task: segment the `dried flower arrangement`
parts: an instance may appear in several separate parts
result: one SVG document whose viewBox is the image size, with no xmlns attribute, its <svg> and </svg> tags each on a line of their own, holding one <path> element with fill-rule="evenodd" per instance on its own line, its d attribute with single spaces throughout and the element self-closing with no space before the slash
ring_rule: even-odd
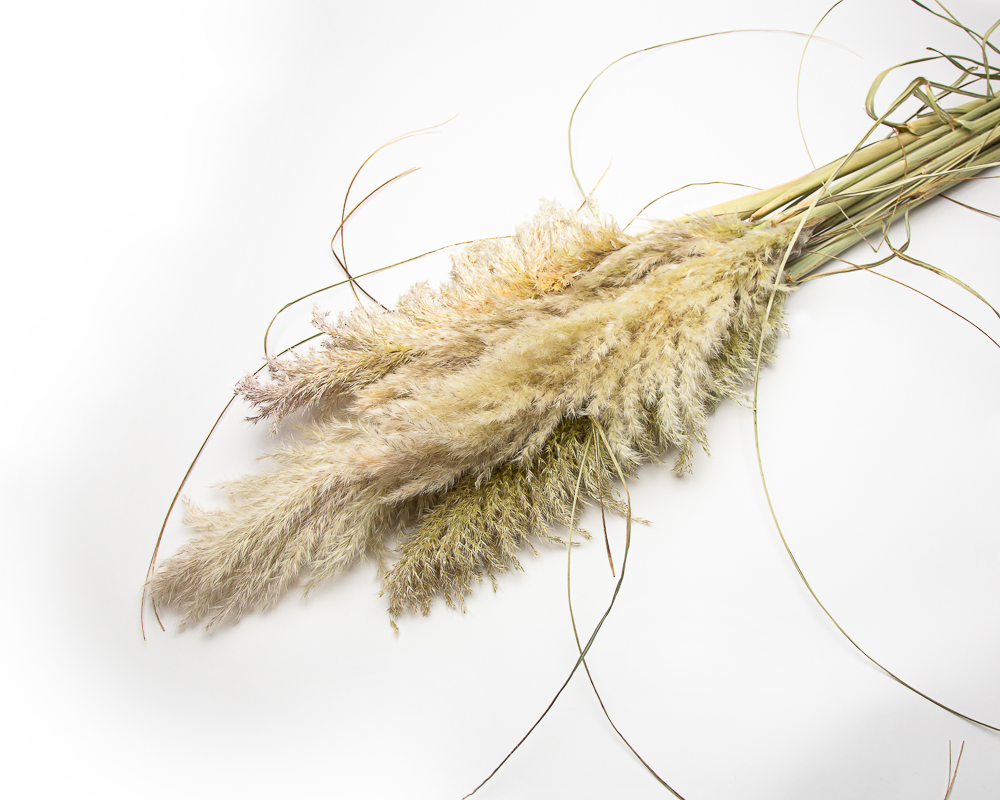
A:
<svg viewBox="0 0 1000 800">
<path fill-rule="evenodd" d="M 675 220 L 651 223 L 641 234 L 630 234 L 588 200 L 585 214 L 547 204 L 509 239 L 476 241 L 455 257 L 451 280 L 437 290 L 418 285 L 391 310 L 364 307 L 332 321 L 318 314 L 314 323 L 325 336 L 315 350 L 269 358 L 267 379 L 249 375 L 236 389 L 256 410 L 254 420 L 299 426 L 299 436 L 271 456 L 278 469 L 229 484 L 230 508 L 216 512 L 190 507 L 187 521 L 200 535 L 150 573 L 149 590 L 155 606 L 180 609 L 183 624 L 229 622 L 271 606 L 302 581 L 307 589 L 367 557 L 378 562 L 392 620 L 409 611 L 427 613 L 437 596 L 459 606 L 476 584 L 520 566 L 518 555 L 537 541 L 561 541 L 552 524 L 575 530 L 579 510 L 587 498 L 631 518 L 630 506 L 610 488 L 662 454 L 675 451 L 675 471 L 688 472 L 695 447 L 706 447 L 706 418 L 721 399 L 747 402 L 743 392 L 774 354 L 784 301 L 792 290 L 861 239 L 880 238 L 916 206 L 1000 161 L 1000 104 L 991 85 L 1000 77 L 987 58 L 990 31 L 981 37 L 983 59 L 947 57 L 959 72 L 953 84 L 917 79 L 881 113 L 875 110 L 876 81 L 867 101 L 873 129 L 850 153 L 802 178 Z M 917 261 L 890 244 L 892 254 L 968 287 L 936 267 Z M 901 104 L 916 97 L 921 106 L 902 120 L 892 118 Z M 886 138 L 868 145 L 871 134 L 887 129 Z M 399 538 L 397 553 L 385 543 Z"/>
<path fill-rule="evenodd" d="M 237 391 L 275 425 L 291 412 L 308 410 L 314 419 L 298 441 L 272 455 L 280 470 L 229 486 L 233 509 L 219 512 L 190 511 L 189 524 L 203 534 L 156 570 L 150 590 L 157 605 L 181 608 L 187 624 L 207 618 L 229 621 L 271 605 L 304 575 L 312 586 L 366 556 L 390 563 L 383 541 L 402 533 L 400 557 L 384 574 L 392 616 L 408 608 L 425 612 L 436 595 L 459 603 L 475 582 L 517 566 L 516 551 L 534 537 L 547 538 L 552 520 L 570 525 L 571 488 L 582 469 L 584 495 L 595 499 L 614 476 L 593 451 L 585 460 L 584 445 L 598 424 L 626 474 L 666 450 L 677 448 L 677 472 L 688 471 L 694 446 L 705 446 L 705 417 L 721 398 L 739 399 L 762 359 L 770 358 L 787 289 L 860 240 L 874 234 L 961 179 L 997 163 L 999 110 L 987 64 L 964 66 L 954 87 L 914 85 L 881 115 L 871 114 L 891 134 L 799 180 L 675 221 L 655 223 L 642 235 L 629 236 L 610 218 L 570 213 L 550 204 L 508 241 L 478 241 L 456 257 L 452 280 L 437 291 L 418 286 L 391 311 L 361 309 L 332 322 L 316 317 L 326 339 L 312 352 L 269 361 L 270 381 L 249 377 Z M 910 95 L 922 98 L 925 107 L 909 121 L 889 122 L 889 117 Z M 954 109 L 943 106 L 954 95 L 973 99 Z M 988 84 L 981 97 L 973 82 Z"/>
</svg>

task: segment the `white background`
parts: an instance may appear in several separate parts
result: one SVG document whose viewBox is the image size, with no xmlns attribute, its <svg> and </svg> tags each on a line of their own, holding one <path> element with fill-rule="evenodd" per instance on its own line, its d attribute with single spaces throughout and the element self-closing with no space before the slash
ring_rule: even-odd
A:
<svg viewBox="0 0 1000 800">
<path fill-rule="evenodd" d="M 304 602 L 292 595 L 272 612 L 214 632 L 139 629 L 140 589 L 161 518 L 186 467 L 237 379 L 259 365 L 263 327 L 282 303 L 339 278 L 327 248 L 353 170 L 388 138 L 460 115 L 435 134 L 409 140 L 375 156 L 357 183 L 356 198 L 409 166 L 423 167 L 377 195 L 347 226 L 349 263 L 357 273 L 452 242 L 508 233 L 546 198 L 579 204 L 566 159 L 566 121 L 591 76 L 623 53 L 660 42 L 728 28 L 812 29 L 827 2 L 405 2 L 34 3 L 7 7 L 2 20 L 4 351 L 3 567 L 1 779 L 21 796 L 455 798 L 473 789 L 526 731 L 562 682 L 576 657 L 566 607 L 566 554 L 551 548 L 471 599 L 465 615 L 441 605 L 390 630 L 373 565 L 362 565 Z M 955 800 L 1000 796 L 1000 737 L 955 718 L 897 685 L 854 651 L 808 596 L 781 545 L 759 484 L 750 412 L 727 405 L 711 421 L 712 456 L 698 455 L 693 476 L 677 480 L 666 465 L 644 469 L 631 487 L 635 511 L 652 524 L 635 528 L 626 584 L 589 660 L 612 716 L 639 751 L 687 800 L 944 797 L 950 744 L 966 743 Z M 997 537 L 1000 353 L 982 334 L 927 300 L 870 274 L 812 282 L 791 299 L 778 363 L 761 378 L 760 447 L 779 519 L 817 593 L 863 648 L 925 693 L 968 714 L 1000 725 L 1000 541 Z M 795 79 L 803 38 L 757 32 L 711 39 L 631 58 L 608 73 L 584 102 L 575 127 L 579 175 L 589 189 L 614 158 L 597 195 L 605 210 L 625 220 L 653 197 L 693 180 L 772 185 L 811 169 L 795 121 Z M 875 74 L 932 46 L 971 53 L 971 40 L 904 0 L 846 1 L 825 23 L 805 61 L 802 121 L 817 163 L 845 153 L 867 127 L 861 103 Z M 478 797 L 668 797 L 616 738 L 579 675 L 548 717 Z M 916 213 L 912 254 L 959 275 L 994 301 L 1000 297 L 996 221 L 940 200 Z M 269 444 L 266 430 L 245 425 L 237 408 L 211 442 L 185 491 L 213 503 L 213 484 L 250 470 Z M 574 551 L 574 602 L 582 628 L 590 630 L 614 589 L 600 541 Z M 1000 336 L 998 320 L 947 283 L 904 266 L 892 269 Z M 414 281 L 446 274 L 444 254 L 369 280 L 368 289 L 387 302 Z M 652 210 L 663 217 L 688 212 L 746 191 L 714 185 L 675 195 Z M 996 3 L 956 0 L 953 10 L 979 31 L 995 22 Z M 957 189 L 956 197 L 1000 213 L 995 183 L 983 181 Z M 280 347 L 309 331 L 308 301 L 276 328 Z M 187 534 L 174 519 L 163 545 L 171 553 Z M 348 292 L 321 297 L 323 308 L 349 308 Z M 624 525 L 610 531 L 620 564 Z M 919 67 L 887 85 L 898 90 Z"/>
</svg>

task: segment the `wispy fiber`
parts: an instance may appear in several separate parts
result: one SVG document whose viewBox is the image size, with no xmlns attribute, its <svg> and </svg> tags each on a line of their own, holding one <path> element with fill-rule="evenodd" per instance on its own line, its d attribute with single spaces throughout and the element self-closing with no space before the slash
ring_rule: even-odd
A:
<svg viewBox="0 0 1000 800">
<path fill-rule="evenodd" d="M 764 319 L 782 255 L 792 245 L 793 225 L 747 224 L 731 216 L 653 223 L 642 235 L 626 236 L 611 219 L 594 220 L 548 204 L 510 240 L 477 242 L 455 257 L 451 280 L 438 290 L 417 285 L 391 310 L 362 310 L 316 322 L 327 335 L 322 345 L 308 354 L 271 362 L 269 382 L 248 378 L 238 388 L 262 418 L 278 423 L 292 411 L 310 411 L 297 440 L 272 454 L 276 471 L 244 478 L 228 486 L 230 508 L 216 512 L 190 508 L 187 522 L 201 534 L 157 570 L 150 589 L 157 604 L 181 609 L 185 622 L 231 620 L 271 605 L 298 582 L 312 587 L 365 556 L 384 566 L 384 589 L 393 616 L 407 609 L 426 612 L 436 595 L 459 604 L 477 580 L 518 567 L 517 551 L 533 539 L 548 539 L 550 522 L 572 525 L 570 506 L 577 473 L 584 470 L 584 492 L 592 497 L 613 480 L 583 447 L 593 419 L 599 422 L 618 461 L 629 470 L 667 450 L 676 450 L 676 471 L 689 471 L 695 445 L 706 445 L 706 417 L 720 398 L 737 396 L 752 373 L 762 333 L 768 354 L 773 347 L 785 287 L 779 287 L 769 320 Z M 402 536 L 395 565 L 385 541 Z"/>
</svg>

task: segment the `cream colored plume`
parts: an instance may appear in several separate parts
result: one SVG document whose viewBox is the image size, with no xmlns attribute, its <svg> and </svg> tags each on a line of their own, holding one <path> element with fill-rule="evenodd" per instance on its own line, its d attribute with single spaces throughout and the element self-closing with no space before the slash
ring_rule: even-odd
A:
<svg viewBox="0 0 1000 800">
<path fill-rule="evenodd" d="M 731 217 L 654 223 L 640 236 L 627 236 L 609 219 L 594 221 L 548 204 L 509 240 L 476 242 L 455 258 L 452 279 L 438 290 L 417 285 L 391 311 L 357 310 L 332 322 L 316 320 L 328 337 L 312 352 L 270 364 L 270 381 L 245 380 L 238 388 L 263 417 L 278 422 L 292 411 L 311 410 L 300 438 L 274 453 L 275 472 L 241 479 L 228 487 L 231 504 L 225 511 L 189 510 L 188 523 L 201 533 L 156 571 L 151 587 L 156 604 L 181 609 L 185 622 L 231 620 L 273 604 L 294 584 L 314 585 L 368 555 L 386 567 L 384 586 L 393 616 L 409 608 L 426 612 L 436 595 L 460 602 L 476 581 L 518 566 L 516 552 L 533 537 L 549 538 L 551 521 L 571 525 L 572 491 L 582 470 L 584 492 L 593 498 L 613 479 L 587 442 L 598 424 L 626 470 L 676 447 L 678 472 L 689 469 L 695 444 L 705 445 L 705 419 L 719 398 L 737 396 L 753 370 L 761 337 L 766 358 L 772 352 L 784 289 L 774 292 L 778 263 L 792 243 L 793 226 L 747 225 Z M 384 542 L 402 536 L 395 564 Z"/>
</svg>

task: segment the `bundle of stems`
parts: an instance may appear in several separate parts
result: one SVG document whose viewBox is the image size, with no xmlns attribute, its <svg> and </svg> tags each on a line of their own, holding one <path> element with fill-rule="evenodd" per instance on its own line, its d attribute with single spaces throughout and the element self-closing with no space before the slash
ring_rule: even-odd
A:
<svg viewBox="0 0 1000 800">
<path fill-rule="evenodd" d="M 294 414 L 299 434 L 275 453 L 276 471 L 230 483 L 231 508 L 215 512 L 189 508 L 188 523 L 202 533 L 152 574 L 149 584 L 155 604 L 180 608 L 185 622 L 232 620 L 270 606 L 304 578 L 311 587 L 366 556 L 378 560 L 393 619 L 408 609 L 426 613 L 437 596 L 459 605 L 476 582 L 520 566 L 516 553 L 534 540 L 562 541 L 550 529 L 553 522 L 574 528 L 582 497 L 628 512 L 608 488 L 644 463 L 674 449 L 678 473 L 690 469 L 694 446 L 706 446 L 706 417 L 721 399 L 744 401 L 743 390 L 774 353 L 783 302 L 792 288 L 861 240 L 936 273 L 973 290 L 942 270 L 912 258 L 888 240 L 889 226 L 917 206 L 1000 161 L 1000 100 L 993 91 L 1000 74 L 988 62 L 990 31 L 976 39 L 982 58 L 938 55 L 914 61 L 947 60 L 959 73 L 949 84 L 918 77 L 880 114 L 874 104 L 888 69 L 874 83 L 865 102 L 873 127 L 847 155 L 798 179 L 631 235 L 590 206 L 587 213 L 571 213 L 549 203 L 510 239 L 478 241 L 454 258 L 453 279 L 437 291 L 418 285 L 393 310 L 362 308 L 333 321 L 317 316 L 324 340 L 313 352 L 268 359 L 269 381 L 250 375 L 237 391 L 275 426 Z M 900 121 L 891 118 L 912 99 L 918 107 Z M 889 135 L 867 143 L 881 129 Z"/>
<path fill-rule="evenodd" d="M 978 76 L 965 67 L 960 78 L 950 87 L 917 78 L 883 115 L 875 117 L 874 96 L 883 73 L 870 92 L 867 107 L 876 122 L 869 134 L 884 125 L 891 129 L 891 134 L 881 141 L 856 147 L 852 152 L 802 177 L 760 192 L 707 208 L 698 214 L 733 214 L 750 221 L 770 219 L 773 223 L 800 221 L 810 228 L 806 251 L 789 262 L 785 271 L 789 282 L 800 281 L 855 244 L 876 234 L 880 241 L 891 223 L 907 215 L 912 209 L 1000 161 L 1000 99 L 993 94 L 987 65 Z M 895 123 L 887 119 L 909 96 L 922 99 L 922 105 L 908 121 Z M 964 81 L 977 77 L 987 82 L 987 94 L 977 95 Z M 955 108 L 944 108 L 945 99 L 954 94 L 975 98 Z"/>
</svg>

